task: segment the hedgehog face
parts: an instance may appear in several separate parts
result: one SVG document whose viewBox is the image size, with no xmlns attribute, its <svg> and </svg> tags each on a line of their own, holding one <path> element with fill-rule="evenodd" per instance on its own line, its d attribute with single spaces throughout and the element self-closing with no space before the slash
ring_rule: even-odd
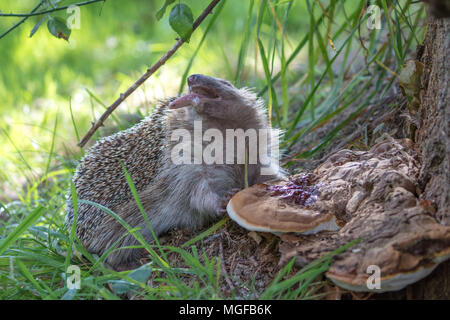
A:
<svg viewBox="0 0 450 320">
<path fill-rule="evenodd" d="M 260 118 L 259 111 L 263 105 L 263 101 L 257 98 L 256 94 L 250 90 L 246 88 L 237 89 L 228 81 L 203 75 L 195 74 L 188 77 L 189 93 L 174 100 L 168 105 L 170 109 L 176 109 L 184 107 L 190 107 L 194 109 L 196 113 L 208 118 L 226 120 L 229 126 L 242 128 L 256 125 L 254 121 L 256 119 L 258 123 Z"/>
<path fill-rule="evenodd" d="M 225 80 L 197 74 L 193 74 L 188 78 L 189 92 L 198 94 L 203 97 L 211 99 L 221 99 L 223 100 L 236 98 L 236 93 L 237 89 L 229 82 Z"/>
<path fill-rule="evenodd" d="M 225 80 L 198 74 L 190 75 L 187 80 L 189 88 L 189 93 L 173 101 L 169 105 L 169 109 L 176 109 L 187 106 L 193 106 L 195 107 L 206 103 L 219 105 L 225 103 L 236 102 L 236 100 L 240 98 L 239 91 L 229 82 Z"/>
</svg>

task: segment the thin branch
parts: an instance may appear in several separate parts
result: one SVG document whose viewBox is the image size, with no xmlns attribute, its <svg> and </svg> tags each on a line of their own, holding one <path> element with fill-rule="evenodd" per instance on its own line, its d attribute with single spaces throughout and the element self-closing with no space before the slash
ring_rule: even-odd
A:
<svg viewBox="0 0 450 320">
<path fill-rule="evenodd" d="M 57 11 L 64 10 L 72 6 L 83 6 L 102 1 L 104 2 L 107 0 L 91 0 L 87 1 L 78 3 L 75 3 L 61 7 L 58 7 L 50 9 L 37 12 L 35 12 L 36 10 L 33 11 L 29 13 L 1 13 L 0 11 L 0 16 L 7 17 L 24 17 L 28 18 L 28 17 L 41 15 Z M 40 6 L 44 1 L 41 1 Z"/>
<path fill-rule="evenodd" d="M 0 39 L 7 35 L 10 32 L 19 26 L 28 19 L 29 16 L 26 16 L 3 33 L 0 35 Z M 44 0 L 42 0 L 31 10 L 30 14 L 31 14 L 38 10 L 40 6 L 44 3 Z"/>
<path fill-rule="evenodd" d="M 120 94 L 119 98 L 110 105 L 107 109 L 97 121 L 93 125 L 85 136 L 81 140 L 77 145 L 82 148 L 87 143 L 90 138 L 116 108 L 132 93 L 150 77 L 154 73 L 178 50 L 178 48 L 182 46 L 184 42 L 182 39 L 178 39 L 171 49 L 168 51 L 151 67 L 130 87 L 124 93 Z M 213 0 L 197 19 L 195 21 L 193 24 L 193 30 L 195 30 L 212 10 L 221 0 Z"/>
</svg>

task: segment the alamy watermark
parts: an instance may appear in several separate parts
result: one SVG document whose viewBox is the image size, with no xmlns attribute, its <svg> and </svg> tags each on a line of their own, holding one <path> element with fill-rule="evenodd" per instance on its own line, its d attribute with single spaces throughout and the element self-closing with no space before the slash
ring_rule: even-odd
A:
<svg viewBox="0 0 450 320">
<path fill-rule="evenodd" d="M 81 29 L 81 10 L 79 6 L 74 5 L 70 5 L 67 9 L 66 11 L 68 15 L 67 19 L 66 20 L 66 26 L 71 30 L 77 30 Z M 69 38 L 69 48 L 73 49 L 74 48 L 76 47 L 76 40 L 71 38 Z"/>
<path fill-rule="evenodd" d="M 369 265 L 367 268 L 366 273 L 370 275 L 366 281 L 366 285 L 368 289 L 373 290 L 380 290 L 381 288 L 381 270 L 379 266 L 375 265 Z"/>
<path fill-rule="evenodd" d="M 366 24 L 368 29 L 370 30 L 377 29 L 377 30 L 381 29 L 381 10 L 379 6 L 377 5 L 370 5 L 367 9 L 367 13 L 369 16 Z"/>
<path fill-rule="evenodd" d="M 67 13 L 69 16 L 66 21 L 66 24 L 68 28 L 72 30 L 77 29 L 81 29 L 81 8 L 75 5 L 72 5 L 67 8 Z"/>
<path fill-rule="evenodd" d="M 261 165 L 260 175 L 272 175 L 278 173 L 279 161 L 279 140 L 278 131 L 271 129 L 238 129 L 225 129 L 225 136 L 219 129 L 213 128 L 209 128 L 203 132 L 202 121 L 194 121 L 194 128 L 193 132 L 186 129 L 177 129 L 173 131 L 170 140 L 177 143 L 172 147 L 171 156 L 172 163 L 177 165 L 204 164 L 210 165 L 217 164 L 236 164 Z"/>
<path fill-rule="evenodd" d="M 66 285 L 69 290 L 71 289 L 75 289 L 79 290 L 81 287 L 81 272 L 79 267 L 75 265 L 69 265 L 66 271 Z"/>
</svg>

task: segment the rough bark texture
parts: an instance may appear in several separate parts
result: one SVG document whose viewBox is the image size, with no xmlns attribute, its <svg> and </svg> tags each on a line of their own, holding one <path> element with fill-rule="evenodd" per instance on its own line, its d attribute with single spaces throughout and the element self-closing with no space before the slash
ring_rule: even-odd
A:
<svg viewBox="0 0 450 320">
<path fill-rule="evenodd" d="M 422 156 L 422 166 L 419 179 L 423 191 L 422 198 L 428 200 L 433 201 L 437 209 L 435 218 L 444 225 L 450 225 L 450 108 L 448 102 L 450 98 L 448 88 L 449 67 L 448 58 L 450 54 L 450 39 L 449 35 L 450 19 L 437 19 L 431 16 L 428 26 L 427 34 L 423 52 L 419 58 L 426 67 L 422 79 L 421 106 L 419 110 L 419 127 L 417 132 L 416 143 L 420 148 Z"/>
<path fill-rule="evenodd" d="M 415 141 L 422 159 L 422 165 L 420 170 L 419 181 L 422 191 L 421 198 L 432 202 L 435 209 L 434 218 L 443 225 L 450 225 L 450 113 L 448 83 L 450 69 L 448 59 L 450 55 L 450 39 L 449 34 L 450 18 L 439 18 L 429 15 L 426 38 L 423 46 L 418 53 L 418 60 L 424 64 L 425 68 L 421 83 L 421 103 L 418 114 L 419 118 Z M 383 295 L 384 298 L 433 299 L 450 299 L 450 260 L 439 266 L 432 274 L 423 280 L 399 292 Z"/>
</svg>

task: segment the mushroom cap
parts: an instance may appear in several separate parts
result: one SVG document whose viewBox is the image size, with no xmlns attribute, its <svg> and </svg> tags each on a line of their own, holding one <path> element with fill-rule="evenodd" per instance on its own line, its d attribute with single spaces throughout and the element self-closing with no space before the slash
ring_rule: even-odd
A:
<svg viewBox="0 0 450 320">
<path fill-rule="evenodd" d="M 380 282 L 380 288 L 369 289 L 367 283 L 370 275 L 365 276 L 360 274 L 356 277 L 354 274 L 338 272 L 335 268 L 331 268 L 325 275 L 337 285 L 343 288 L 351 291 L 360 292 L 374 291 L 378 293 L 401 290 L 407 286 L 420 280 L 427 276 L 442 262 L 450 258 L 450 249 L 436 253 L 435 258 L 422 264 L 411 270 L 398 270 L 394 273 L 383 276 L 381 271 Z"/>
<path fill-rule="evenodd" d="M 338 228 L 334 215 L 330 212 L 321 212 L 308 207 L 298 205 L 271 195 L 267 189 L 268 185 L 260 183 L 243 190 L 234 195 L 227 205 L 227 211 L 231 219 L 248 230 L 277 233 L 284 233 L 291 232 L 308 234 L 318 232 L 322 230 L 337 230 Z M 274 180 L 270 184 L 282 184 L 287 182 L 282 180 Z"/>
</svg>

